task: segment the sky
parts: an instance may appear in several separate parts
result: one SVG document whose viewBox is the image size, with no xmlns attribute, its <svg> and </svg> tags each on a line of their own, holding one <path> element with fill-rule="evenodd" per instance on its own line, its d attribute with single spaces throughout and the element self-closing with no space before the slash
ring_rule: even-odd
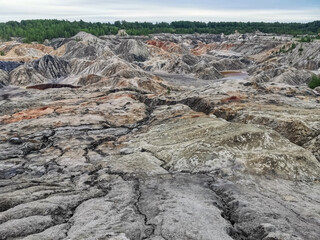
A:
<svg viewBox="0 0 320 240">
<path fill-rule="evenodd" d="M 29 19 L 54 19 L 81 20 L 95 22 L 113 22 L 117 20 L 159 22 L 168 22 L 180 20 L 201 21 L 227 21 L 258 22 L 262 21 L 267 22 L 308 22 L 316 20 L 320 20 L 320 0 L 233 0 L 163 0 L 159 1 L 149 0 L 0 0 L 0 22 L 4 22 L 12 20 L 18 21 Z"/>
</svg>

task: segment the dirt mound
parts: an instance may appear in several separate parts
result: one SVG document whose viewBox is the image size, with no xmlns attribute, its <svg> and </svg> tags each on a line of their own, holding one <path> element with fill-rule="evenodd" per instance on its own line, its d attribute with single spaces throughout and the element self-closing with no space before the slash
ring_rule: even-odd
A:
<svg viewBox="0 0 320 240">
<path fill-rule="evenodd" d="M 122 58 L 130 62 L 134 62 L 135 61 L 139 62 L 143 62 L 147 60 L 148 59 L 150 55 L 147 46 L 143 43 L 141 41 L 132 39 L 122 41 L 115 49 L 116 54 L 120 56 Z"/>
<path fill-rule="evenodd" d="M 47 54 L 48 54 L 53 51 L 53 48 L 40 44 L 24 44 L 12 42 L 10 42 L 1 46 L 0 47 L 0 51 L 4 51 L 4 56 L 0 56 L 0 60 L 3 61 L 14 61 L 21 62 L 19 61 L 25 62 L 37 59 L 42 57 Z"/>
<path fill-rule="evenodd" d="M 171 53 L 175 53 L 182 54 L 184 51 L 184 49 L 179 45 L 175 43 L 167 41 L 153 40 L 148 40 L 147 43 L 149 45 L 151 45 L 162 49 L 166 51 Z"/>
</svg>

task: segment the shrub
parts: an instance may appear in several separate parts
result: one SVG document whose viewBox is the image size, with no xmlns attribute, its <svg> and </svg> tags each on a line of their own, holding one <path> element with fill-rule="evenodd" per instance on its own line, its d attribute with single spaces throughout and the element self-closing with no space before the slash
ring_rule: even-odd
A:
<svg viewBox="0 0 320 240">
<path fill-rule="evenodd" d="M 4 56 L 5 55 L 4 51 L 0 51 L 0 56 Z"/>
<path fill-rule="evenodd" d="M 312 79 L 309 83 L 308 86 L 312 89 L 316 88 L 316 87 L 320 86 L 320 76 L 314 75 L 313 74 Z"/>
<path fill-rule="evenodd" d="M 169 95 L 171 92 L 171 88 L 169 87 L 167 87 L 167 94 Z"/>
<path fill-rule="evenodd" d="M 309 36 L 304 36 L 306 37 L 302 37 L 300 40 L 300 42 L 305 42 L 309 43 L 313 41 L 313 38 Z"/>
</svg>

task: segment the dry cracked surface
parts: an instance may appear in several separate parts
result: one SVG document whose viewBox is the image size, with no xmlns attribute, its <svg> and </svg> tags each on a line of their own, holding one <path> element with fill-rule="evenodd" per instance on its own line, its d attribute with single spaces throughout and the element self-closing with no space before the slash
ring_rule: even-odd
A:
<svg viewBox="0 0 320 240">
<path fill-rule="evenodd" d="M 320 148 L 320 95 L 306 86 L 312 65 L 304 62 L 304 56 L 296 56 L 294 51 L 290 56 L 273 56 L 271 51 L 291 42 L 288 38 L 273 40 L 273 36 L 230 35 L 225 37 L 213 35 L 159 35 L 151 39 L 104 37 L 99 38 L 83 33 L 78 33 L 82 40 L 78 43 L 72 39 L 52 40 L 50 46 L 3 43 L 0 47 L 8 52 L 7 61 L 15 57 L 29 60 L 23 65 L 4 64 L 7 68 L 0 72 L 0 239 L 53 239 L 168 240 L 178 239 L 213 240 L 318 240 L 320 235 Z M 307 72 L 296 81 L 295 75 L 286 72 L 297 71 L 283 66 L 271 68 L 270 64 L 286 63 L 293 62 L 292 68 L 303 68 Z M 250 77 L 223 77 L 227 70 L 233 70 L 231 76 L 239 68 L 248 70 Z M 317 49 L 314 42 L 308 49 L 310 53 Z M 29 47 L 37 51 L 37 59 L 32 53 Z M 34 88 L 25 88 L 36 83 L 41 84 Z M 69 86 L 83 86 L 74 89 Z"/>
</svg>

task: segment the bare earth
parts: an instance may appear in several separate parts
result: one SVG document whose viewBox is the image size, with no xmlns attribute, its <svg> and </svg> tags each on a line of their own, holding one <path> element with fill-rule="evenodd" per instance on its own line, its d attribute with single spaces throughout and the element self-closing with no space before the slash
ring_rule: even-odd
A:
<svg viewBox="0 0 320 240">
<path fill-rule="evenodd" d="M 159 34 L 150 38 L 105 36 L 98 38 L 86 33 L 80 33 L 70 39 L 52 39 L 49 46 L 21 44 L 14 42 L 0 43 L 0 50 L 7 54 L 0 58 L 0 202 L 0 239 L 55 240 L 59 239 L 160 240 L 319 240 L 320 233 L 320 92 L 306 87 L 312 75 L 320 67 L 319 42 L 305 43 L 301 54 L 296 48 L 291 52 L 275 54 L 283 46 L 291 46 L 293 40 L 288 36 L 276 36 L 263 34 L 203 35 L 181 35 Z"/>
</svg>

